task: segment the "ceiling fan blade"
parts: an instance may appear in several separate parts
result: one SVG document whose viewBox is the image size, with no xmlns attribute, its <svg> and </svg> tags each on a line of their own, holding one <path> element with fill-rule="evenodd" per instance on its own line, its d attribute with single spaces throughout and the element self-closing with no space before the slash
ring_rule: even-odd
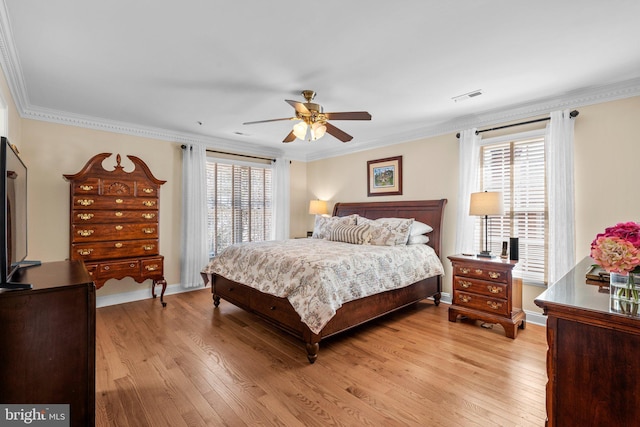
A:
<svg viewBox="0 0 640 427">
<path fill-rule="evenodd" d="M 285 138 L 282 142 L 284 143 L 288 143 L 293 141 L 297 138 L 296 137 L 293 132 L 292 130 Z"/>
<path fill-rule="evenodd" d="M 295 116 L 291 118 L 287 118 L 271 119 L 258 121 L 244 122 L 243 125 L 247 125 L 261 123 L 272 122 L 277 121 L 292 120 L 296 120 Z"/>
<path fill-rule="evenodd" d="M 338 112 L 324 113 L 328 120 L 371 120 L 371 116 L 368 112 L 364 111 L 360 111 L 356 112 Z"/>
<path fill-rule="evenodd" d="M 289 100 L 285 100 L 285 102 L 289 103 L 298 113 L 308 115 L 312 113 L 306 108 L 306 106 L 302 103 L 297 101 Z"/>
<path fill-rule="evenodd" d="M 353 138 L 352 136 L 343 131 L 327 122 L 328 123 L 325 123 L 326 128 L 326 132 L 327 132 L 338 139 L 343 142 L 347 142 L 352 140 Z"/>
</svg>

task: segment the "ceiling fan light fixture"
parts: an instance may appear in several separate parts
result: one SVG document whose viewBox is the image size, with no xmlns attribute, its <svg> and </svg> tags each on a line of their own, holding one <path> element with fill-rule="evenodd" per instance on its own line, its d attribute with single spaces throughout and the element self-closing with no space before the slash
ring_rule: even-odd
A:
<svg viewBox="0 0 640 427">
<path fill-rule="evenodd" d="M 304 140 L 306 136 L 307 130 L 307 125 L 304 121 L 300 121 L 300 122 L 294 125 L 293 128 L 293 134 L 299 139 Z"/>
<path fill-rule="evenodd" d="M 326 127 L 323 123 L 319 122 L 315 122 L 311 127 L 311 140 L 316 140 L 322 138 L 326 132 Z"/>
</svg>

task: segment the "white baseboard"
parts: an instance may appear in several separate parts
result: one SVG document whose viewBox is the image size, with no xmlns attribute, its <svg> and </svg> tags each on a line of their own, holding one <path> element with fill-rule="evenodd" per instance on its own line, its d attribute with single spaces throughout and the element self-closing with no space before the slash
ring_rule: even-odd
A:
<svg viewBox="0 0 640 427">
<path fill-rule="evenodd" d="M 546 326 L 547 322 L 547 316 L 541 313 L 525 310 L 526 318 L 526 322 L 529 323 L 547 327 Z M 441 295 L 441 302 L 447 304 L 451 304 L 452 298 L 451 294 L 442 292 Z"/>
<path fill-rule="evenodd" d="M 96 297 L 96 306 L 97 308 L 131 302 L 148 299 L 152 298 L 150 287 L 145 289 L 140 289 L 135 291 Z M 167 287 L 164 296 L 197 290 L 202 289 L 205 285 L 193 288 L 184 288 L 179 284 L 167 285 Z M 159 300 L 159 289 L 156 287 L 156 295 Z"/>
</svg>

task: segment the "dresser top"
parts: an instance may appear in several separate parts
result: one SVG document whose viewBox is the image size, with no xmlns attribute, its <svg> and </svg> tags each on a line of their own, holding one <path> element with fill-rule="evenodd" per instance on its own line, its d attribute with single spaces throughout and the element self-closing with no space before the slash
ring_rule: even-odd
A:
<svg viewBox="0 0 640 427">
<path fill-rule="evenodd" d="M 112 179 L 117 177 L 118 179 L 131 180 L 147 179 L 152 182 L 158 185 L 163 185 L 166 181 L 158 179 L 152 174 L 146 163 L 136 156 L 130 155 L 126 157 L 131 160 L 135 166 L 133 171 L 127 173 L 121 163 L 121 158 L 120 154 L 115 155 L 117 163 L 112 171 L 105 170 L 102 164 L 104 160 L 112 155 L 112 153 L 101 153 L 92 157 L 78 173 L 74 174 L 64 174 L 63 177 L 68 181 L 82 180 L 88 177 L 108 178 Z"/>
<path fill-rule="evenodd" d="M 546 313 L 552 313 L 568 317 L 582 316 L 602 320 L 618 322 L 633 322 L 637 328 L 640 324 L 640 316 L 621 313 L 616 312 L 610 308 L 610 299 L 609 290 L 599 291 L 599 286 L 586 283 L 586 274 L 595 263 L 590 257 L 585 257 L 569 272 L 535 299 L 535 304 L 544 309 Z"/>
</svg>

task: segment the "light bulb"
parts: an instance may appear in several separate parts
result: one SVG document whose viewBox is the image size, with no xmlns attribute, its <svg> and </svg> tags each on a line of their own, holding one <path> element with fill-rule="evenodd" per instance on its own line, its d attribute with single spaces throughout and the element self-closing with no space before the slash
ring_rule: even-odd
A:
<svg viewBox="0 0 640 427">
<path fill-rule="evenodd" d="M 316 140 L 321 138 L 326 132 L 326 126 L 320 122 L 315 122 L 311 127 L 311 132 L 312 140 Z"/>
<path fill-rule="evenodd" d="M 307 125 L 304 121 L 300 121 L 300 122 L 293 126 L 293 134 L 299 139 L 304 140 L 306 135 L 307 129 Z"/>
</svg>

